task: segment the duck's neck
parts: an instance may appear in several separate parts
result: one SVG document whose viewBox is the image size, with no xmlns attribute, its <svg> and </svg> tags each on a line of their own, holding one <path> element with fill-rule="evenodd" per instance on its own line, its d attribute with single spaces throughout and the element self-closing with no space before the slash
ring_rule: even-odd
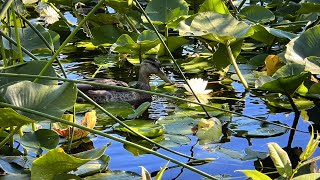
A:
<svg viewBox="0 0 320 180">
<path fill-rule="evenodd" d="M 137 86 L 139 89 L 146 90 L 151 90 L 151 88 L 149 84 L 150 77 L 149 79 L 150 74 L 149 74 L 143 71 L 145 70 L 141 69 L 140 68 L 138 82 Z"/>
</svg>

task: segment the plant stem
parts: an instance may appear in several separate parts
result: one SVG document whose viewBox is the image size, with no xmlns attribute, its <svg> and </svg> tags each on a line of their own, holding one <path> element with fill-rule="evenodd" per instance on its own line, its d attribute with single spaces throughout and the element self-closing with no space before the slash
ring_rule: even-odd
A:
<svg viewBox="0 0 320 180">
<path fill-rule="evenodd" d="M 180 67 L 173 56 L 168 47 L 162 38 L 160 34 L 151 21 L 151 20 L 144 10 L 140 4 L 138 0 L 133 0 L 135 1 L 138 8 L 140 10 L 147 20 L 152 27 L 152 28 L 155 32 L 166 50 L 178 70 L 178 71 L 183 78 L 185 82 L 200 105 L 208 117 L 211 117 L 204 107 L 201 103 L 201 102 L 197 96 L 194 92 L 192 88 L 186 78 Z"/>
<path fill-rule="evenodd" d="M 293 123 L 291 127 L 294 128 L 290 130 L 290 134 L 289 135 L 287 147 L 291 148 L 291 144 L 292 144 L 295 132 L 293 129 L 297 129 L 295 128 L 297 127 L 300 116 L 300 112 L 294 102 L 290 94 L 286 94 L 286 98 L 287 97 L 289 102 L 295 113 L 295 115 Z"/>
<path fill-rule="evenodd" d="M 140 34 L 139 30 L 136 28 L 130 18 L 127 18 L 129 17 L 125 14 L 124 13 L 124 17 L 131 29 L 135 32 L 139 34 Z"/>
<path fill-rule="evenodd" d="M 4 67 L 6 67 L 8 66 L 8 62 L 6 56 L 5 50 L 3 42 L 2 36 L 0 36 L 0 44 L 1 48 L 0 46 L 1 50 L 1 54 L 4 64 L 3 63 Z"/>
<path fill-rule="evenodd" d="M 50 8 L 51 7 L 59 14 L 60 18 L 62 18 L 68 25 L 72 25 L 71 21 L 70 23 L 69 20 L 65 18 L 63 14 L 61 13 L 59 9 L 58 9 L 51 3 L 49 3 Z"/>
<path fill-rule="evenodd" d="M 129 141 L 116 137 L 110 135 L 106 133 L 101 132 L 97 130 L 93 129 L 67 121 L 63 119 L 59 118 L 49 115 L 33 110 L 21 107 L 19 107 L 9 104 L 1 102 L 0 101 L 0 106 L 7 107 L 29 113 L 33 114 L 53 120 L 53 121 L 76 127 L 94 134 L 100 135 L 107 138 L 132 146 L 136 148 L 152 154 L 161 158 L 169 161 L 186 168 L 203 176 L 211 179 L 215 179 L 214 177 L 209 174 L 208 174 L 193 167 L 185 164 L 177 160 L 171 158 L 162 154 L 145 147 L 139 145 Z"/>
<path fill-rule="evenodd" d="M 15 32 L 15 36 L 17 44 L 17 47 L 20 64 L 21 63 L 23 62 L 23 55 L 21 47 L 20 35 L 19 34 L 17 21 L 15 12 L 14 7 L 14 5 L 15 7 L 14 2 L 12 2 L 11 7 L 11 13 L 13 20 Z"/>
<path fill-rule="evenodd" d="M 17 126 L 16 128 L 9 132 L 11 133 L 9 135 L 4 138 L 6 139 L 3 139 L 0 143 L 0 149 L 15 135 L 13 134 L 17 134 L 15 133 L 19 131 L 18 130 L 22 127 L 21 126 Z"/>
<path fill-rule="evenodd" d="M 90 30 L 87 25 L 88 24 L 83 24 L 82 27 L 86 33 L 90 38 L 92 38 L 92 34 Z M 72 11 L 75 15 L 78 21 L 82 21 L 83 19 L 79 14 L 75 8 L 73 6 Z"/>
<path fill-rule="evenodd" d="M 75 129 L 73 125 L 72 127 L 68 127 L 70 128 L 68 129 L 72 128 L 71 129 L 71 135 L 69 134 L 68 144 L 67 152 L 70 152 L 74 136 Z M 75 115 L 76 111 L 75 106 L 73 106 L 73 113 L 72 122 L 74 123 L 76 122 L 75 117 L 76 119 L 76 113 Z M 69 132 L 70 134 L 70 131 Z"/>
<path fill-rule="evenodd" d="M 100 0 L 100 1 L 88 14 L 78 25 L 71 33 L 66 39 L 60 46 L 56 52 L 54 54 L 45 66 L 41 71 L 39 74 L 40 76 L 44 74 L 48 68 L 49 68 L 60 53 L 67 44 L 69 42 L 70 42 L 75 35 L 84 24 L 94 13 L 105 1 L 104 0 Z M 37 77 L 34 81 L 34 82 L 38 82 L 39 79 Z"/>
<path fill-rule="evenodd" d="M 232 52 L 231 48 L 229 43 L 228 42 L 226 46 L 229 57 L 231 60 L 231 62 L 241 82 L 244 86 L 246 90 L 249 90 L 249 87 L 240 70 L 237 64 L 236 60 L 233 55 Z"/>
<path fill-rule="evenodd" d="M 263 122 L 268 124 L 272 124 L 281 127 L 289 129 L 293 129 L 291 127 L 276 123 L 267 121 L 263 119 L 252 117 L 244 114 L 215 107 L 210 105 L 204 104 L 203 104 L 182 98 L 176 97 L 177 96 L 172 96 L 165 94 L 158 93 L 150 91 L 146 91 L 144 90 L 126 87 L 109 85 L 87 81 L 74 80 L 62 78 L 46 76 L 33 75 L 27 74 L 4 73 L 3 73 L 0 73 L 0 76 L 11 77 L 17 77 L 36 78 L 43 79 L 56 80 L 70 82 L 84 84 L 88 84 L 94 86 L 98 86 L 104 88 L 116 89 L 121 90 L 138 92 L 143 93 L 160 96 L 160 97 L 164 97 L 184 102 L 191 103 L 199 105 L 203 105 L 205 107 L 212 108 L 212 109 L 232 114 L 242 117 L 244 117 L 255 120 Z M 296 131 L 304 133 L 310 133 L 306 131 L 297 130 Z"/>
<path fill-rule="evenodd" d="M 7 2 L 6 0 L 2 6 L 2 8 L 0 12 L 0 19 L 3 19 L 10 6 L 14 0 L 7 0 Z M 8 18 L 9 20 L 7 21 L 10 21 L 10 18 Z"/>
<path fill-rule="evenodd" d="M 236 8 L 240 10 L 244 4 L 245 4 L 246 0 L 242 0 L 240 4 L 240 5 Z"/>
</svg>

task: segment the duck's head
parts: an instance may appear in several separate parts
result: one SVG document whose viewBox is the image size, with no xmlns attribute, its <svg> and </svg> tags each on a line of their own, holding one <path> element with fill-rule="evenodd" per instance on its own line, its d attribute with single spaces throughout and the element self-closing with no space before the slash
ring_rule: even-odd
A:
<svg viewBox="0 0 320 180">
<path fill-rule="evenodd" d="M 139 81 L 142 82 L 140 81 L 147 82 L 145 81 L 149 82 L 149 76 L 153 74 L 157 75 L 159 77 L 163 80 L 168 83 L 172 84 L 174 83 L 170 80 L 168 78 L 164 72 L 159 61 L 154 58 L 151 58 L 149 57 L 141 63 L 141 65 L 139 73 Z"/>
</svg>

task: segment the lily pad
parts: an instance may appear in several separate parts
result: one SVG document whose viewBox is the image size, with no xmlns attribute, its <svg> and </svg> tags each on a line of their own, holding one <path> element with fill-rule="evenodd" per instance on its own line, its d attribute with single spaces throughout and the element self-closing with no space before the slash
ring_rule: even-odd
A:
<svg viewBox="0 0 320 180">
<path fill-rule="evenodd" d="M 100 172 L 105 170 L 107 167 L 110 160 L 110 157 L 106 155 L 102 155 L 99 159 L 95 160 L 92 160 L 86 163 L 78 168 L 77 169 L 77 170 L 73 172 L 75 175 L 82 176 L 86 176 Z"/>
<path fill-rule="evenodd" d="M 34 123 L 35 121 L 29 118 L 19 114 L 17 112 L 10 108 L 0 108 L 0 121 L 1 127 L 5 127 L 3 128 L 14 126 L 20 126 L 18 127 L 25 125 L 25 124 Z"/>
<path fill-rule="evenodd" d="M 268 9 L 262 6 L 254 5 L 249 5 L 251 6 L 247 6 L 242 9 L 241 10 L 239 14 L 242 17 L 254 22 L 260 23 L 264 23 L 272 21 L 275 19 L 275 15 Z"/>
<path fill-rule="evenodd" d="M 112 114 L 116 116 L 122 117 L 123 118 L 127 118 L 128 116 L 129 115 L 134 113 L 134 109 L 133 109 L 132 105 L 126 102 L 110 102 L 108 103 L 102 104 L 102 107 Z M 110 119 L 110 117 L 104 114 L 102 111 L 98 110 L 97 109 L 97 113 L 98 119 Z"/>
<path fill-rule="evenodd" d="M 150 107 L 151 103 L 149 102 L 145 102 L 141 104 L 138 108 L 134 110 L 134 113 L 129 115 L 128 118 L 129 119 L 137 119 L 135 118 L 139 117 Z"/>
<path fill-rule="evenodd" d="M 158 120 L 157 123 L 163 125 L 165 129 L 165 132 L 171 134 L 177 134 L 184 135 L 193 134 L 192 128 L 198 124 L 200 120 L 201 119 L 196 119 L 188 117 L 182 118 L 171 117 L 167 117 Z"/>
<path fill-rule="evenodd" d="M 320 50 L 319 52 L 320 44 L 320 25 L 311 28 L 302 33 L 299 37 L 290 41 L 287 45 L 287 47 L 285 55 L 286 60 L 292 63 L 296 63 L 298 64 L 305 65 L 305 70 L 310 72 L 314 74 L 319 74 L 320 72 L 320 66 L 307 59 L 307 58 L 311 56 L 315 56 L 319 57 L 320 55 Z"/>
<path fill-rule="evenodd" d="M 288 100 L 286 96 L 280 96 L 279 98 L 278 94 L 271 94 L 273 95 L 268 95 L 264 97 L 267 99 L 269 105 L 279 108 L 287 109 L 292 110 L 294 110 L 293 109 Z M 299 110 L 303 110 L 312 108 L 314 105 L 313 101 L 308 100 L 304 98 L 292 98 L 294 102 L 294 103 Z"/>
<path fill-rule="evenodd" d="M 164 129 L 162 125 L 158 124 L 154 124 L 153 121 L 147 120 L 128 120 L 130 121 L 125 121 L 124 123 L 131 127 L 134 131 L 138 132 L 143 135 L 147 137 L 156 137 L 160 136 L 164 134 Z M 117 131 L 120 131 L 130 133 L 130 134 L 135 135 L 135 134 L 126 128 L 120 125 L 116 126 L 113 128 Z"/>
<path fill-rule="evenodd" d="M 85 177 L 84 180 L 95 180 L 99 179 L 108 180 L 115 180 L 113 179 L 122 180 L 128 180 L 126 179 L 135 180 L 141 180 L 141 176 L 138 174 L 133 172 L 127 171 L 122 171 L 118 170 L 120 171 L 109 171 L 105 173 L 99 173 L 92 176 Z"/>
<path fill-rule="evenodd" d="M 222 125 L 219 119 L 213 117 L 209 119 L 201 119 L 197 126 L 197 131 L 196 135 L 199 139 L 199 144 L 202 145 L 219 142 L 222 136 Z"/>
<path fill-rule="evenodd" d="M 228 9 L 228 8 L 223 1 L 219 0 L 205 0 L 201 5 L 199 9 L 199 12 L 214 12 L 222 14 L 230 14 L 229 10 Z"/>
<path fill-rule="evenodd" d="M 103 147 L 96 149 L 87 151 L 72 155 L 69 155 L 64 152 L 62 148 L 59 148 L 48 151 L 46 154 L 33 161 L 31 170 L 31 174 L 32 178 L 37 179 L 51 179 L 56 175 L 63 173 L 66 173 L 77 168 L 82 165 L 92 160 L 95 160 L 101 157 L 104 153 L 107 147 L 108 146 L 103 146 Z"/>
<path fill-rule="evenodd" d="M 44 85 L 38 84 L 28 81 L 23 81 L 11 85 L 5 86 L 0 87 L 0 93 L 3 98 L 6 102 L 17 106 L 31 109 L 51 115 L 60 118 L 64 112 L 66 110 L 72 107 L 76 100 L 76 95 L 77 93 L 75 85 L 67 82 L 60 86 L 56 85 Z M 30 118 L 37 121 L 41 121 L 46 120 L 45 118 L 28 113 L 22 111 L 21 114 Z"/>
<path fill-rule="evenodd" d="M 183 0 L 154 0 L 150 2 L 149 2 L 145 10 L 150 19 L 152 20 L 153 24 L 167 24 L 180 16 L 189 14 L 188 13 L 188 4 Z M 143 21 L 147 23 L 147 21 L 144 16 L 142 16 Z"/>
<path fill-rule="evenodd" d="M 56 147 L 58 144 L 60 139 L 58 134 L 55 131 L 47 129 L 39 129 L 38 131 L 25 133 L 21 138 L 21 143 L 23 146 L 23 147 L 36 154 L 36 155 L 40 155 L 43 151 L 43 148 L 47 149 L 51 149 L 56 148 Z"/>
</svg>

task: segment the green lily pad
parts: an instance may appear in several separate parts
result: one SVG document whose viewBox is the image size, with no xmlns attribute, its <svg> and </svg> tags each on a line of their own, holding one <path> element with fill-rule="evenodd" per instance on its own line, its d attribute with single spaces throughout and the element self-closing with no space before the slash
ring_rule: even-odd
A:
<svg viewBox="0 0 320 180">
<path fill-rule="evenodd" d="M 228 9 L 228 8 L 223 1 L 219 0 L 205 0 L 201 5 L 199 9 L 199 12 L 213 12 L 223 14 L 230 14 L 229 10 Z"/>
<path fill-rule="evenodd" d="M 293 33 L 289 32 L 279 29 L 272 28 L 263 26 L 264 25 L 257 24 L 252 27 L 254 31 L 254 34 L 250 37 L 256 40 L 264 43 L 270 45 L 274 43 L 274 40 L 276 37 L 291 40 L 298 36 L 297 35 Z"/>
<path fill-rule="evenodd" d="M 287 128 L 286 128 L 279 126 L 254 120 L 244 119 L 239 119 L 230 123 L 229 128 L 237 134 L 233 134 L 238 137 L 261 138 L 279 136 L 287 132 Z M 279 124 L 284 125 L 279 122 L 274 122 Z"/>
<path fill-rule="evenodd" d="M 74 105 L 76 113 L 82 113 L 86 112 L 95 108 L 95 106 L 91 104 L 83 103 L 75 103 Z M 73 112 L 73 108 L 70 108 L 69 111 Z"/>
<path fill-rule="evenodd" d="M 305 65 L 305 70 L 310 72 L 314 74 L 319 74 L 320 72 L 320 68 L 319 64 L 313 62 L 306 58 L 313 56 L 319 57 L 320 55 L 320 50 L 319 52 L 320 44 L 320 24 L 309 29 L 304 32 L 297 38 L 290 41 L 287 45 L 287 47 L 285 55 L 286 60 L 292 63 L 301 64 L 301 65 Z"/>
<path fill-rule="evenodd" d="M 114 179 L 120 180 L 124 180 L 128 179 L 133 180 L 141 180 L 141 176 L 138 174 L 133 172 L 127 171 L 122 171 L 118 170 L 120 171 L 109 171 L 105 173 L 99 173 L 92 176 L 85 177 L 84 180 L 95 180 L 99 179 L 108 180 L 116 180 Z"/>
<path fill-rule="evenodd" d="M 63 173 L 66 173 L 77 168 L 82 165 L 92 160 L 95 160 L 101 157 L 104 153 L 107 147 L 108 146 L 103 146 L 103 147 L 96 149 L 87 151 L 72 155 L 69 155 L 64 152 L 62 148 L 59 148 L 48 151 L 46 154 L 33 161 L 31 170 L 31 174 L 32 178 L 37 179 L 51 179 L 56 175 Z"/>
<path fill-rule="evenodd" d="M 310 88 L 307 94 L 307 97 L 310 97 L 320 99 L 320 83 L 315 83 L 317 84 L 313 84 Z"/>
<path fill-rule="evenodd" d="M 29 118 L 19 114 L 14 110 L 10 108 L 0 108 L 0 121 L 1 127 L 4 127 L 19 126 L 19 127 L 25 125 L 25 124 L 34 123 L 35 121 Z"/>
<path fill-rule="evenodd" d="M 1 73 L 8 73 L 23 74 L 38 75 L 47 63 L 47 61 L 29 61 L 27 63 L 1 71 Z M 4 77 L 0 77 L 0 86 L 5 85 L 5 84 L 17 81 L 21 81 L 26 80 L 32 81 L 36 78 L 15 77 L 8 77 L 2 76 Z M 40 84 L 51 85 L 57 85 L 58 83 L 58 81 L 57 80 L 53 80 L 39 79 L 38 83 Z M 44 74 L 44 76 L 56 77 L 56 73 L 52 66 L 49 66 L 49 67 Z"/>
<path fill-rule="evenodd" d="M 188 13 L 188 4 L 183 0 L 154 0 L 150 2 L 149 2 L 145 10 L 147 14 L 152 21 L 153 24 L 167 24 L 180 16 L 189 14 Z M 144 16 L 141 17 L 145 23 L 147 21 Z"/>
<path fill-rule="evenodd" d="M 184 135 L 193 134 L 192 128 L 196 126 L 199 123 L 200 119 L 196 119 L 188 117 L 182 118 L 171 117 L 167 117 L 165 118 L 161 118 L 156 122 L 159 124 L 163 125 L 165 129 L 165 132 L 171 134 L 177 134 Z"/>
<path fill-rule="evenodd" d="M 162 125 L 158 124 L 154 124 L 153 121 L 147 120 L 127 120 L 129 121 L 125 121 L 124 123 L 131 127 L 134 131 L 138 132 L 143 135 L 147 137 L 156 137 L 160 136 L 164 134 L 164 128 Z M 129 133 L 133 135 L 135 135 L 135 134 L 126 128 L 121 125 L 119 125 L 114 127 L 114 128 L 116 131 L 120 131 Z"/>
<path fill-rule="evenodd" d="M 0 87 L 0 94 L 3 98 L 5 102 L 21 107 L 32 109 L 41 112 L 60 118 L 64 112 L 68 109 L 72 107 L 76 100 L 77 90 L 74 84 L 67 82 L 60 86 L 56 85 L 42 85 L 27 81 L 23 81 L 11 85 L 5 86 Z M 45 120 L 45 118 L 28 113 L 22 111 L 21 114 L 30 118 L 37 121 L 41 121 Z"/>
<path fill-rule="evenodd" d="M 236 20 L 232 15 L 226 14 L 221 14 L 210 12 L 203 12 L 205 13 L 200 13 L 195 16 L 191 23 L 190 28 L 182 29 L 178 27 L 179 31 L 186 31 L 190 30 L 190 32 L 182 32 L 182 34 L 191 34 L 194 36 L 198 36 L 209 40 L 218 42 L 222 43 L 226 45 L 231 44 L 239 39 L 243 39 L 243 38 L 251 36 L 254 32 L 250 25 L 240 21 Z"/>
<path fill-rule="evenodd" d="M 117 116 L 124 118 L 125 118 L 129 117 L 127 116 L 134 113 L 134 109 L 133 109 L 132 105 L 126 102 L 110 102 L 108 103 L 102 104 L 101 106 L 109 112 L 114 115 Z M 109 119 L 109 116 L 105 115 L 102 111 L 98 110 L 97 109 L 97 113 L 98 119 Z"/>
<path fill-rule="evenodd" d="M 92 28 L 91 32 L 93 37 L 92 41 L 93 45 L 110 44 L 111 44 L 117 41 L 118 38 L 123 34 L 128 32 L 118 29 L 116 26 L 112 25 L 103 25 L 105 26 L 100 26 Z"/>
<path fill-rule="evenodd" d="M 307 2 L 303 2 L 302 4 L 301 2 L 301 8 L 295 13 L 302 14 L 307 14 L 313 12 L 320 12 L 320 4 L 318 3 Z"/>
<path fill-rule="evenodd" d="M 184 135 L 170 134 L 165 134 L 163 139 L 157 143 L 159 143 L 159 144 L 164 146 L 168 148 L 173 148 L 180 147 L 180 146 L 189 144 L 191 141 L 192 140 L 188 137 Z"/>
<path fill-rule="evenodd" d="M 197 131 L 196 136 L 197 136 L 199 140 L 199 144 L 202 145 L 208 144 L 215 143 L 219 142 L 223 134 L 222 133 L 222 125 L 219 119 L 213 117 L 209 119 L 201 119 L 197 126 Z"/>
<path fill-rule="evenodd" d="M 273 95 L 269 95 L 265 96 L 266 100 L 267 100 L 269 105 L 279 108 L 287 109 L 292 110 L 294 110 L 293 109 L 288 100 L 286 96 L 280 96 L 279 98 L 278 94 L 271 94 Z M 295 104 L 299 110 L 303 110 L 312 108 L 314 105 L 313 101 L 308 100 L 304 98 L 292 98 Z"/>
<path fill-rule="evenodd" d="M 139 117 L 150 107 L 151 103 L 149 102 L 145 102 L 141 104 L 138 108 L 134 110 L 134 113 L 129 115 L 128 118 L 129 119 L 137 119 L 135 118 Z"/>
<path fill-rule="evenodd" d="M 247 6 L 242 9 L 241 10 L 239 14 L 242 17 L 254 22 L 260 23 L 264 23 L 272 21 L 275 19 L 275 15 L 268 9 L 262 6 L 254 5 L 249 5 L 251 6 Z"/>
<path fill-rule="evenodd" d="M 99 159 L 96 160 L 92 160 L 77 168 L 77 170 L 73 172 L 75 175 L 82 176 L 86 176 L 100 172 L 105 170 L 107 167 L 110 160 L 110 157 L 106 155 L 102 155 Z"/>
<path fill-rule="evenodd" d="M 60 138 L 58 134 L 55 131 L 47 129 L 40 129 L 34 132 L 28 132 L 24 134 L 21 138 L 21 143 L 23 146 L 25 148 L 32 152 L 33 152 L 37 155 L 39 155 L 43 152 L 43 148 L 48 149 L 54 149 L 58 145 Z"/>
<path fill-rule="evenodd" d="M 175 51 L 177 49 L 183 45 L 188 43 L 190 41 L 186 39 L 181 37 L 173 36 L 169 36 L 167 40 L 167 44 L 170 51 L 171 52 Z M 165 55 L 166 53 L 166 51 L 163 45 L 164 44 L 160 44 L 160 48 L 157 54 L 159 56 Z"/>
</svg>

